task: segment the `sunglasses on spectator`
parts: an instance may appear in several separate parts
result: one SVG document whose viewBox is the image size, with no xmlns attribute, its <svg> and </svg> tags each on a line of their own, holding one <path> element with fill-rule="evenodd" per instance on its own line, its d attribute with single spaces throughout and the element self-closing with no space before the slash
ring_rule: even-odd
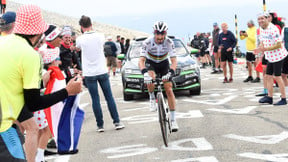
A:
<svg viewBox="0 0 288 162">
<path fill-rule="evenodd" d="M 54 60 L 57 61 L 61 61 L 60 57 L 58 57 Z"/>
</svg>

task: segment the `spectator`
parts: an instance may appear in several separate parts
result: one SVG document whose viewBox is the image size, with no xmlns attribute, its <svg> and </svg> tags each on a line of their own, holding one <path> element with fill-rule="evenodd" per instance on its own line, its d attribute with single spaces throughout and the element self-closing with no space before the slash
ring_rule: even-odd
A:
<svg viewBox="0 0 288 162">
<path fill-rule="evenodd" d="M 280 34 L 279 30 L 277 30 L 277 27 L 268 21 L 268 15 L 265 13 L 258 15 L 258 20 L 260 24 L 260 36 L 259 38 L 260 42 L 260 46 L 256 49 L 253 51 L 257 54 L 260 53 L 264 53 L 268 61 L 266 73 L 267 77 L 268 96 L 265 96 L 259 100 L 259 103 L 266 103 L 273 104 L 273 76 L 278 84 L 281 94 L 281 100 L 273 105 L 285 105 L 287 104 L 286 99 L 285 87 L 283 81 L 281 77 L 281 73 L 282 69 L 283 61 L 287 55 L 287 53 L 284 49 L 283 43 Z"/>
<path fill-rule="evenodd" d="M 0 0 L 1 2 L 1 10 L 2 12 L 0 14 L 4 14 L 6 10 L 6 0 Z"/>
<path fill-rule="evenodd" d="M 220 31 L 220 30 L 217 23 L 214 23 L 213 26 L 212 37 L 213 41 L 212 42 L 213 54 L 215 65 L 214 63 L 215 68 L 213 69 L 212 74 L 221 73 L 222 73 L 222 69 L 220 67 L 221 52 L 218 52 L 219 46 L 218 42 Z"/>
<path fill-rule="evenodd" d="M 120 42 L 121 50 L 121 54 L 124 54 L 125 52 L 125 46 L 124 48 L 125 38 L 123 37 L 121 37 Z"/>
<path fill-rule="evenodd" d="M 281 74 L 285 87 L 285 91 L 287 95 L 288 93 L 288 82 L 287 78 L 288 74 L 288 58 L 287 56 L 284 60 L 282 68 L 282 74 Z M 286 52 L 285 50 L 286 53 L 288 50 L 288 27 L 286 26 L 284 27 L 283 28 L 283 29 L 281 33 L 282 33 L 282 39 L 284 43 L 283 44 L 285 48 Z"/>
<path fill-rule="evenodd" d="M 67 82 L 72 78 L 74 74 L 78 74 L 80 71 L 78 70 L 81 70 L 80 63 L 78 59 L 78 57 L 76 53 L 76 49 L 72 41 L 72 33 L 71 29 L 68 28 L 67 30 L 67 28 L 62 30 L 64 31 L 61 33 L 62 41 L 60 47 L 60 57 L 62 64 L 59 66 L 61 70 L 65 72 L 66 78 L 66 82 Z"/>
<path fill-rule="evenodd" d="M 205 56 L 204 56 L 206 59 L 207 66 L 209 63 L 209 66 L 212 66 L 212 60 L 210 55 L 211 45 L 212 39 L 210 37 L 211 34 L 209 32 L 205 34 L 204 32 L 204 38 L 206 46 L 205 52 Z"/>
<path fill-rule="evenodd" d="M 203 60 L 201 54 L 201 49 L 200 51 L 201 47 L 201 38 L 200 37 L 201 33 L 199 32 L 197 32 L 195 36 L 194 34 L 194 38 L 191 42 L 191 47 L 198 49 L 199 52 L 196 54 L 196 56 L 201 63 L 202 63 Z"/>
<path fill-rule="evenodd" d="M 105 42 L 104 47 L 104 53 L 106 58 L 108 71 L 108 75 L 110 75 L 110 72 L 112 66 L 113 77 L 114 76 L 116 75 L 116 70 L 117 64 L 116 55 L 117 49 L 116 44 L 112 41 L 112 37 L 110 36 L 108 36 L 107 40 L 109 41 Z"/>
<path fill-rule="evenodd" d="M 3 36 L 7 35 L 12 34 L 15 24 L 16 17 L 16 13 L 14 12 L 9 11 L 2 15 L 2 17 L 0 19 L 0 28 L 1 36 Z"/>
<path fill-rule="evenodd" d="M 221 63 L 224 74 L 224 79 L 223 83 L 229 83 L 233 82 L 233 48 L 235 48 L 236 44 L 236 40 L 234 35 L 230 30 L 229 32 L 227 23 L 222 23 L 221 26 L 223 32 L 219 35 L 219 43 L 218 41 L 219 48 L 218 52 L 221 52 Z M 227 71 L 226 62 L 228 61 L 229 70 L 230 72 L 230 77 L 228 81 L 227 77 Z"/>
<path fill-rule="evenodd" d="M 242 40 L 246 39 L 246 47 L 247 51 L 246 56 L 246 61 L 248 69 L 248 77 L 242 82 L 246 82 L 245 83 L 250 81 L 253 83 L 261 82 L 260 81 L 260 73 L 256 71 L 257 76 L 256 79 L 253 80 L 253 75 L 252 77 L 253 69 L 252 64 L 253 64 L 255 68 L 257 65 L 256 58 L 253 52 L 256 47 L 256 28 L 254 24 L 253 20 L 251 20 L 247 23 L 248 29 L 245 31 L 240 31 L 240 39 Z"/>
<path fill-rule="evenodd" d="M 25 157 L 21 143 L 19 139 L 19 136 L 12 125 L 13 121 L 17 119 L 25 103 L 26 107 L 29 111 L 24 111 L 26 116 L 32 115 L 29 113 L 45 108 L 65 99 L 69 95 L 75 95 L 81 91 L 81 79 L 78 81 L 71 80 L 67 87 L 50 95 L 41 96 L 40 93 L 39 83 L 40 79 L 39 72 L 41 68 L 39 55 L 37 53 L 33 48 L 38 44 L 44 32 L 48 27 L 42 17 L 41 10 L 39 7 L 32 5 L 25 5 L 20 7 L 19 7 L 16 13 L 16 19 L 14 31 L 15 35 L 10 35 L 3 39 L 0 37 L 0 46 L 1 56 L 5 58 L 11 58 L 7 60 L 5 59 L 0 59 L 0 69 L 2 69 L 0 74 L 1 88 L 0 92 L 1 106 L 1 112 L 0 139 L 0 157 L 1 161 L 25 161 Z M 29 162 L 35 160 L 36 150 L 29 155 L 27 153 L 27 159 Z M 36 137 L 31 141 L 37 141 L 37 134 L 34 136 L 29 133 L 36 133 L 34 132 L 26 132 L 26 135 L 30 137 Z M 6 145 L 13 145 L 13 150 L 8 151 Z M 3 137 L 14 140 L 7 140 L 3 141 Z M 33 122 L 29 127 L 34 127 Z M 23 70 L 18 70 L 20 66 Z M 18 48 L 11 48 L 12 46 Z"/>
<path fill-rule="evenodd" d="M 282 29 L 284 27 L 284 23 L 281 22 L 278 17 L 277 13 L 273 11 L 269 11 L 269 21 L 276 26 L 279 30 L 279 31 L 281 35 Z"/>
<path fill-rule="evenodd" d="M 84 118 L 84 112 L 79 108 L 79 104 L 80 96 L 78 95 L 76 96 L 70 96 L 62 102 L 60 102 L 44 110 L 46 115 L 47 122 L 54 137 L 57 145 L 57 150 L 59 154 L 74 154 L 78 152 L 77 146 L 81 130 L 81 126 Z M 44 50 L 42 55 L 44 63 L 48 69 L 46 70 L 51 71 L 50 78 L 46 86 L 45 94 L 50 94 L 66 86 L 65 78 L 59 67 L 61 60 L 59 56 L 60 51 L 58 47 L 52 49 L 48 49 Z M 46 136 L 46 141 L 42 141 L 43 143 L 41 149 L 45 149 L 48 142 L 50 136 Z"/>
<path fill-rule="evenodd" d="M 121 45 L 120 41 L 121 43 L 121 36 L 119 35 L 117 35 L 116 40 L 117 54 L 117 56 L 120 54 L 121 54 L 121 49 L 122 51 Z M 121 60 L 120 60 L 117 58 L 117 67 L 116 72 L 119 73 L 121 68 Z"/>
<path fill-rule="evenodd" d="M 130 39 L 126 39 L 125 44 L 125 50 L 124 54 L 126 55 L 130 46 Z"/>
<path fill-rule="evenodd" d="M 44 152 L 48 143 L 48 142 L 52 135 L 48 125 L 47 117 L 50 117 L 47 115 L 46 117 L 44 110 L 40 110 L 35 112 L 34 113 L 34 117 L 39 129 L 38 140 L 38 148 L 35 161 L 37 162 L 41 162 L 45 161 L 44 156 Z M 57 66 L 62 63 L 61 62 L 59 58 L 59 48 L 55 48 L 53 49 L 49 49 L 41 51 L 42 58 L 44 65 L 46 65 L 48 67 L 53 66 Z M 65 87 L 65 83 L 63 87 L 60 88 L 64 88 Z M 51 76 L 52 75 L 54 74 L 50 72 Z M 50 80 L 53 77 L 49 77 Z M 54 109 L 57 111 L 60 111 L 58 110 Z M 59 105 L 59 102 L 58 104 L 55 105 Z M 45 86 L 46 88 L 46 83 Z M 47 110 L 46 108 L 45 111 Z"/>
<path fill-rule="evenodd" d="M 104 45 L 104 40 L 105 42 L 104 34 L 92 31 L 92 26 L 91 19 L 88 17 L 83 15 L 79 22 L 81 29 L 84 33 L 76 39 L 76 47 L 80 48 L 82 52 L 82 63 L 83 75 L 85 79 L 86 84 L 92 99 L 92 105 L 94 113 L 97 123 L 97 132 L 104 132 L 104 124 L 101 106 L 98 91 L 98 82 L 101 87 L 105 97 L 111 117 L 112 117 L 115 128 L 117 130 L 121 129 L 125 127 L 120 121 L 117 109 L 116 104 L 113 97 L 111 88 L 109 78 L 105 64 L 104 49 L 103 51 Z"/>
</svg>

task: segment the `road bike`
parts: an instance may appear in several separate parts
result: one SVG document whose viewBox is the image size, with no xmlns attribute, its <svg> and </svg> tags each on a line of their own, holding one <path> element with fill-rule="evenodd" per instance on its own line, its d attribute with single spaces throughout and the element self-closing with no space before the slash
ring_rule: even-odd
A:
<svg viewBox="0 0 288 162">
<path fill-rule="evenodd" d="M 161 78 L 156 78 L 155 80 L 156 84 L 155 85 L 157 88 L 157 95 L 158 114 L 161 131 L 162 137 L 163 137 L 163 141 L 165 146 L 168 147 L 168 138 L 172 132 L 171 125 L 170 112 L 169 107 L 167 104 L 162 91 L 162 87 L 163 83 Z"/>
</svg>

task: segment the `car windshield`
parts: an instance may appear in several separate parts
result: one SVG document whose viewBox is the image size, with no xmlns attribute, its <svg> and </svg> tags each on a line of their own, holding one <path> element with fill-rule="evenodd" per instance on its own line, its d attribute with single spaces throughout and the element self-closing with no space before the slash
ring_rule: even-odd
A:
<svg viewBox="0 0 288 162">
<path fill-rule="evenodd" d="M 130 59 L 137 58 L 141 57 L 140 56 L 140 53 L 143 41 L 136 41 L 138 42 L 134 42 L 131 46 L 130 50 L 129 51 L 129 55 Z M 175 47 L 176 55 L 178 56 L 188 54 L 188 52 L 186 48 L 182 42 L 181 40 L 177 39 L 173 39 L 173 40 Z"/>
</svg>

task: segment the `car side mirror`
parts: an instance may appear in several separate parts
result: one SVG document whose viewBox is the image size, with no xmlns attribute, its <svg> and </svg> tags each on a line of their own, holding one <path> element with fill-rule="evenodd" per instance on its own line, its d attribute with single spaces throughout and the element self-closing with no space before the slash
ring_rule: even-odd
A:
<svg viewBox="0 0 288 162">
<path fill-rule="evenodd" d="M 125 54 L 120 54 L 116 57 L 120 60 L 124 60 L 125 58 Z"/>
</svg>

